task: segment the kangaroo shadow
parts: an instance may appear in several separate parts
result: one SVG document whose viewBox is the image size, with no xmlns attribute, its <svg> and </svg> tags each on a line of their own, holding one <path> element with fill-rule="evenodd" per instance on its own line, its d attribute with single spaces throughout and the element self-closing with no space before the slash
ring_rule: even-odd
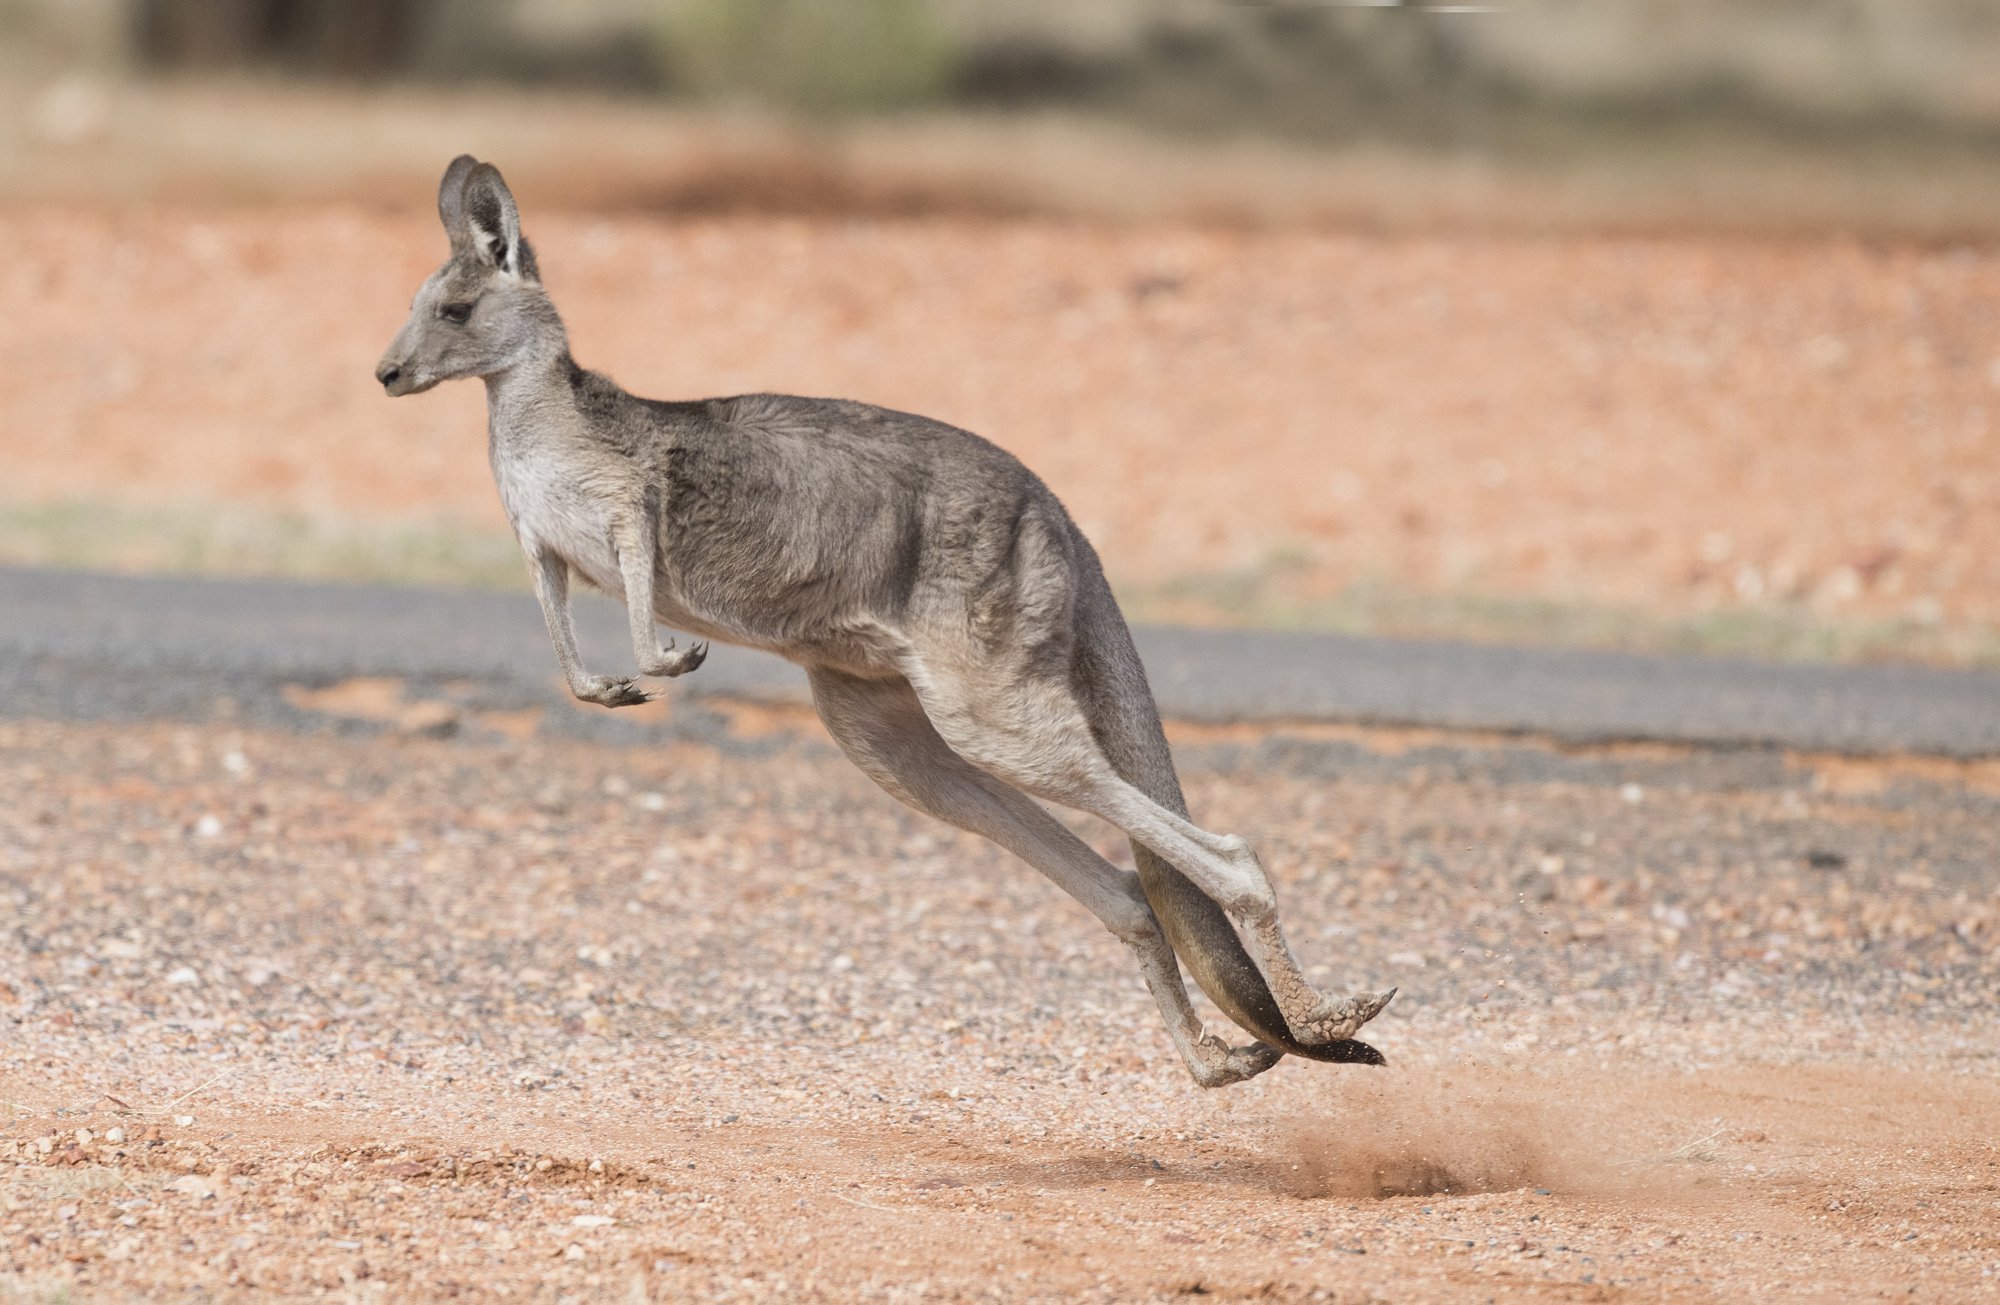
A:
<svg viewBox="0 0 2000 1305">
<path fill-rule="evenodd" d="M 1195 1186 L 1211 1189 L 1244 1188 L 1296 1196 L 1295 1182 L 1288 1182 L 1287 1163 L 1239 1151 L 1200 1160 L 1159 1158 L 1131 1149 L 1102 1149 L 1050 1157 L 1028 1159 L 989 1154 L 974 1157 L 954 1175 L 968 1185 L 1002 1183 L 1008 1186 L 1052 1190 L 1074 1190 L 1143 1185 L 1149 1180 L 1160 1187 Z"/>
</svg>

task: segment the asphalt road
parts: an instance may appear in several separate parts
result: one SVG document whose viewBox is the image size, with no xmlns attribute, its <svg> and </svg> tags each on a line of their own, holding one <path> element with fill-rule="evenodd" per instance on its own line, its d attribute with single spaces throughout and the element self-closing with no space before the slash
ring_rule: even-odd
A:
<svg viewBox="0 0 2000 1305">
<path fill-rule="evenodd" d="M 1136 634 L 1164 715 L 1194 722 L 1324 721 L 1530 733 L 1581 742 L 1644 740 L 1874 753 L 1903 752 L 1961 757 L 2000 755 L 2000 674 L 1904 666 L 1834 666 L 1349 637 L 1325 634 L 1143 627 Z M 210 716 L 219 697 L 249 716 L 286 714 L 275 690 L 287 683 L 324 684 L 355 676 L 398 676 L 426 682 L 474 682 L 485 707 L 548 699 L 555 665 L 532 597 L 522 594 L 371 586 L 0 569 L 0 715 L 95 719 Z M 802 700 L 805 686 L 798 670 L 767 654 L 718 646 L 701 670 L 673 685 L 684 699 Z M 611 673 L 629 664 L 621 611 L 606 600 L 579 601 L 579 630 L 588 664 Z"/>
</svg>

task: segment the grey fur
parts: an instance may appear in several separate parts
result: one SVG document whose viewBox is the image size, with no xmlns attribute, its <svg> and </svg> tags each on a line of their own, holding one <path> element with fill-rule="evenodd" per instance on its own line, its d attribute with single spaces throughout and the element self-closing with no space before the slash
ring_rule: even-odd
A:
<svg viewBox="0 0 2000 1305">
<path fill-rule="evenodd" d="M 674 676 L 697 669 L 707 649 L 659 644 L 655 621 L 716 641 L 772 650 L 807 669 L 821 716 L 841 749 L 884 788 L 917 808 L 1004 845 L 1079 899 L 1132 950 L 1191 1073 L 1206 1087 L 1248 1079 L 1288 1052 L 1321 1060 L 1379 1063 L 1379 1054 L 1350 1038 L 1393 994 L 1326 1000 L 1307 983 L 1280 934 L 1271 885 L 1246 843 L 1191 824 L 1142 666 L 1094 551 L 1052 493 L 1009 453 L 941 422 L 855 402 L 761 394 L 681 403 L 639 399 L 575 363 L 500 172 L 465 155 L 446 169 L 438 202 L 453 254 L 424 284 L 376 372 L 389 395 L 416 393 L 449 378 L 479 376 L 487 382 L 491 463 L 505 510 L 525 552 L 562 672 L 576 697 L 612 708 L 647 701 L 658 691 L 583 668 L 570 621 L 568 591 L 572 576 L 626 601 L 636 664 L 643 675 Z M 1138 874 L 1112 867 L 1032 800 L 1036 797 L 1096 814 L 1132 836 Z M 1221 1009 L 1262 1041 L 1237 1049 L 1204 1032 L 1187 999 L 1176 957 Z"/>
</svg>

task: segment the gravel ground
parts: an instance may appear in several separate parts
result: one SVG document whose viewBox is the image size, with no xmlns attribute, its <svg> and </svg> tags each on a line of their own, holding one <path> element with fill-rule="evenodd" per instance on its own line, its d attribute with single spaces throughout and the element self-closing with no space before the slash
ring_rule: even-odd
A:
<svg viewBox="0 0 2000 1305">
<path fill-rule="evenodd" d="M 838 759 L 807 719 L 743 708 L 727 735 L 637 750 L 552 737 L 432 739 L 384 725 L 298 733 L 228 726 L 0 723 L 0 1299 L 1047 1300 L 1692 1300 L 2000 1297 L 1998 1033 L 2000 898 L 1992 884 L 2000 790 L 1992 763 L 1860 762 L 1763 752 L 1556 748 L 1522 740 L 1368 732 L 1183 729 L 1177 738 L 1198 817 L 1253 838 L 1277 879 L 1293 942 L 1327 984 L 1399 983 L 1403 995 L 1371 1031 L 1387 1070 L 1285 1064 L 1247 1086 L 1206 1094 L 1189 1085 L 1122 950 L 1076 906 L 1004 855 L 896 808 Z"/>
<path fill-rule="evenodd" d="M 1973 641 L 2000 621 L 2000 357 L 1991 305 L 2000 300 L 2000 250 L 1863 244 L 1840 238 L 1406 236 L 991 219 L 667 219 L 563 213 L 564 190 L 524 184 L 519 197 L 580 359 L 648 395 L 689 396 L 766 389 L 851 396 L 927 413 L 973 428 L 1019 454 L 1061 493 L 1123 584 L 1167 589 L 1162 615 L 1209 615 L 1245 594 L 1293 615 L 1347 592 L 1405 593 L 1592 604 L 1660 617 L 1720 610 L 1948 628 Z M 0 397 L 0 444 L 12 503 L 121 501 L 153 513 L 179 503 L 499 529 L 477 385 L 389 404 L 370 376 L 415 287 L 445 252 L 424 182 L 400 207 L 104 208 L 21 205 L 0 209 L 0 354 L 14 362 Z"/>
</svg>

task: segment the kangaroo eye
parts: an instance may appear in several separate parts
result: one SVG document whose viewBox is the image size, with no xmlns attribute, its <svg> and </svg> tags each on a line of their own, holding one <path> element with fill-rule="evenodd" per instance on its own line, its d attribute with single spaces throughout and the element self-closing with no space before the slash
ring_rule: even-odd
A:
<svg viewBox="0 0 2000 1305">
<path fill-rule="evenodd" d="M 445 320 L 454 324 L 463 325 L 469 320 L 473 307 L 472 303 L 450 303 L 441 307 L 439 311 L 441 317 Z"/>
</svg>

